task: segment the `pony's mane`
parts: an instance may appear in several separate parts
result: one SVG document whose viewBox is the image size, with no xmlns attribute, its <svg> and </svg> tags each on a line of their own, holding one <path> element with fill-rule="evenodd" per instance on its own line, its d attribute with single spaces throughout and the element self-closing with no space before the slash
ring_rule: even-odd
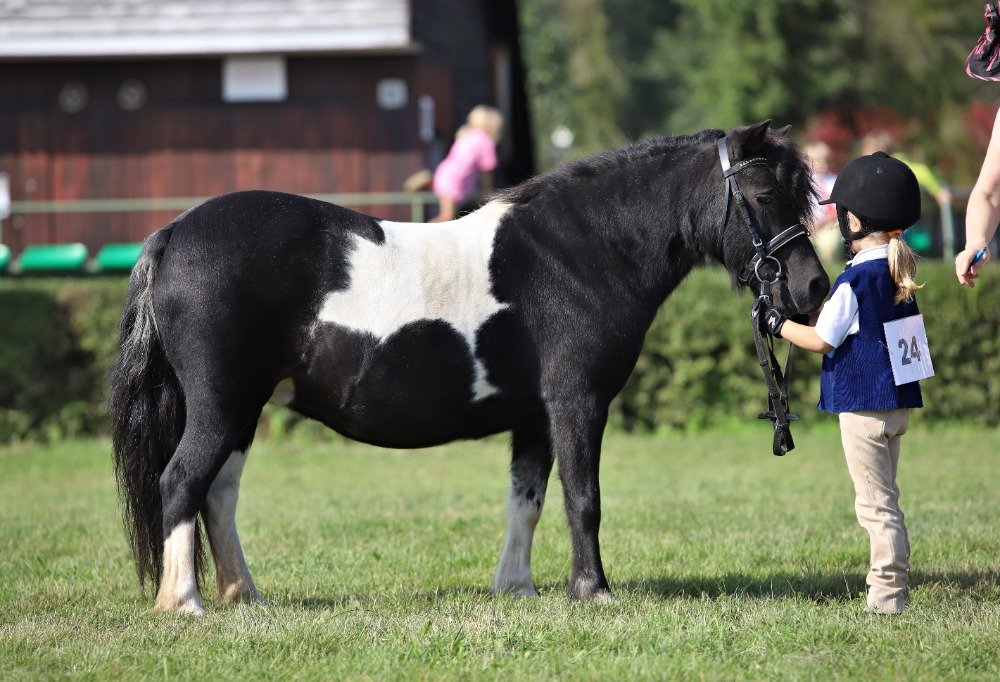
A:
<svg viewBox="0 0 1000 682">
<path fill-rule="evenodd" d="M 718 129 L 709 129 L 692 134 L 670 137 L 664 136 L 652 138 L 616 149 L 606 151 L 564 164 L 546 173 L 529 179 L 500 193 L 501 200 L 513 204 L 527 204 L 540 195 L 559 193 L 584 179 L 635 167 L 668 153 L 713 144 L 726 133 Z M 790 202 L 802 222 L 808 226 L 811 220 L 813 203 L 817 194 L 810 170 L 796 143 L 786 136 L 769 130 L 761 154 L 770 161 L 786 200 Z"/>
<path fill-rule="evenodd" d="M 813 215 L 815 202 L 819 197 L 812 172 L 803 154 L 796 143 L 792 138 L 769 131 L 764 144 L 763 155 L 771 161 L 778 181 L 779 188 L 785 198 L 793 207 L 801 223 L 810 228 L 814 219 Z"/>
</svg>

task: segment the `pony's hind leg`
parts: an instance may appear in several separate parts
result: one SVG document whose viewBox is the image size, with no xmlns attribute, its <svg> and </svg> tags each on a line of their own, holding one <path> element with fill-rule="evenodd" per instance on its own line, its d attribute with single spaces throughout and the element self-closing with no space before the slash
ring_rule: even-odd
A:
<svg viewBox="0 0 1000 682">
<path fill-rule="evenodd" d="M 511 486 L 508 503 L 508 521 L 504 545 L 494 579 L 494 592 L 514 594 L 520 596 L 538 596 L 531 575 L 531 553 L 534 532 L 542 512 L 549 477 L 553 462 L 549 441 L 544 430 L 534 431 L 515 430 L 513 434 L 513 453 L 511 469 Z"/>
<path fill-rule="evenodd" d="M 187 403 L 187 418 L 184 433 L 176 450 L 159 480 L 163 507 L 164 552 L 162 577 L 155 603 L 155 610 L 197 614 L 204 613 L 198 589 L 196 569 L 196 516 L 205 505 L 209 489 L 231 454 L 237 447 L 249 421 L 246 410 L 240 412 L 242 418 L 230 411 L 218 409 L 207 409 L 204 402 L 189 396 Z M 248 414 L 258 415 L 260 407 Z"/>
<path fill-rule="evenodd" d="M 222 603 L 262 602 L 246 563 L 237 530 L 235 517 L 241 477 L 256 424 L 254 420 L 237 449 L 231 453 L 209 489 L 203 516 L 216 569 L 217 597 Z"/>
<path fill-rule="evenodd" d="M 164 542 L 163 563 L 163 571 L 155 603 L 154 609 L 158 611 L 185 613 L 200 615 L 204 613 L 197 587 L 195 568 L 196 526 L 194 516 L 173 525 Z"/>
</svg>

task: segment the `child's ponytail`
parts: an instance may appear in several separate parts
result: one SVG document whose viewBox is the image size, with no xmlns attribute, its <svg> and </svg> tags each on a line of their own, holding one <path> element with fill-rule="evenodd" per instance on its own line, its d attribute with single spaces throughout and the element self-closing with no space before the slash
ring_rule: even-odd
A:
<svg viewBox="0 0 1000 682">
<path fill-rule="evenodd" d="M 922 285 L 918 285 L 914 279 L 916 272 L 916 256 L 908 244 L 900 238 L 901 230 L 895 230 L 888 233 L 890 238 L 888 248 L 888 262 L 890 274 L 897 286 L 897 290 L 894 300 L 896 304 L 909 300 Z"/>
</svg>

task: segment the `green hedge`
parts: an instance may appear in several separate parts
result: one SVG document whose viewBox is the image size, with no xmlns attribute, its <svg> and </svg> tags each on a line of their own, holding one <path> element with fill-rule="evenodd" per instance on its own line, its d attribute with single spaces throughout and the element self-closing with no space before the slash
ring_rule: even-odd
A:
<svg viewBox="0 0 1000 682">
<path fill-rule="evenodd" d="M 756 357 L 748 319 L 751 296 L 733 294 L 721 270 L 713 268 L 694 272 L 664 305 L 648 335 L 637 367 L 614 407 L 613 422 L 629 430 L 668 427 L 688 429 L 722 426 L 754 418 L 766 405 L 766 391 Z M 917 279 L 925 284 L 918 297 L 925 320 L 936 376 L 922 383 L 925 406 L 924 421 L 948 420 L 992 426 L 1000 425 L 1000 271 L 990 268 L 975 289 L 958 287 L 950 264 L 921 262 Z M 792 408 L 805 424 L 824 418 L 818 410 L 820 356 L 797 348 L 793 355 Z M 782 341 L 778 355 L 783 361 L 786 344 Z M 840 270 L 831 270 L 831 281 Z"/>
<path fill-rule="evenodd" d="M 66 279 L 53 278 L 21 280 L 2 278 L 0 282 L 0 443 L 30 437 L 56 438 L 71 435 L 106 432 L 107 371 L 114 356 L 118 324 L 127 283 L 126 278 Z"/>
<path fill-rule="evenodd" d="M 106 432 L 106 375 L 114 355 L 120 309 L 127 283 L 124 278 L 63 279 L 6 279 L 0 279 L 0 442 L 29 438 L 51 438 Z M 755 356 L 748 322 L 749 294 L 735 295 L 719 268 L 695 271 L 666 303 L 648 335 L 635 372 L 612 409 L 612 425 L 628 430 L 650 430 L 658 428 L 701 429 L 752 420 L 765 403 L 765 390 Z M 922 262 L 919 278 L 927 284 L 919 294 L 937 375 L 924 383 L 925 421 L 950 420 L 993 426 L 1000 424 L 1000 269 L 991 267 L 975 289 L 958 288 L 948 265 Z M 821 418 L 817 410 L 819 357 L 797 349 L 794 360 L 793 409 L 807 424 Z M 322 433 L 284 410 L 268 407 L 264 426 L 272 432 L 304 431 Z"/>
</svg>

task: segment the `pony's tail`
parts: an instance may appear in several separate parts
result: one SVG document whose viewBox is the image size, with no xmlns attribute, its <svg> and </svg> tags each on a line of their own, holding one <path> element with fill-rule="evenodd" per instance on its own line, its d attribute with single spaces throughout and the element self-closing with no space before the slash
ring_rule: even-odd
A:
<svg viewBox="0 0 1000 682">
<path fill-rule="evenodd" d="M 164 353 L 158 336 L 152 303 L 154 277 L 173 230 L 171 223 L 148 238 L 130 277 L 120 328 L 119 353 L 110 373 L 109 411 L 111 415 L 115 471 L 124 523 L 141 588 L 150 580 L 155 593 L 162 576 L 163 538 L 160 478 L 178 444 L 184 428 L 184 399 L 179 382 Z"/>
</svg>

